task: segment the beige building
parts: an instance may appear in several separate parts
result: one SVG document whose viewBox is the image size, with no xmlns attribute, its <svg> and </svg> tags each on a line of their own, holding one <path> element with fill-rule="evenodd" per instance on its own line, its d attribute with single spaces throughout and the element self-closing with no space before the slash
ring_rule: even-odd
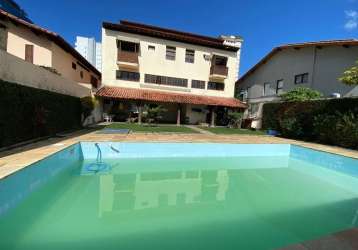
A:
<svg viewBox="0 0 358 250">
<path fill-rule="evenodd" d="M 162 120 L 167 122 L 208 123 L 214 124 L 216 119 L 220 124 L 221 115 L 229 108 L 245 108 L 244 104 L 234 98 L 235 83 L 237 79 L 240 60 L 240 49 L 242 40 L 234 36 L 215 38 L 188 33 L 146 25 L 121 20 L 120 24 L 103 23 L 102 34 L 102 88 L 97 92 L 97 96 L 103 98 L 105 112 L 112 113 L 120 113 L 124 116 L 117 119 L 125 119 L 126 115 L 122 114 L 127 110 L 131 111 L 132 115 L 138 115 L 138 122 L 141 122 L 141 113 L 144 104 L 160 104 L 168 110 Z"/>
<path fill-rule="evenodd" d="M 267 102 L 280 100 L 278 95 L 298 87 L 308 87 L 319 91 L 326 97 L 343 97 L 358 96 L 358 87 L 345 85 L 338 80 L 344 71 L 353 66 L 358 59 L 358 40 L 335 40 L 331 41 L 325 41 L 283 45 L 275 48 L 258 63 L 239 79 L 236 84 L 237 92 L 241 97 L 240 99 L 248 103 L 249 107 L 246 113 L 246 118 L 253 120 L 252 126 L 256 128 L 261 128 L 262 108 L 264 103 Z"/>
<path fill-rule="evenodd" d="M 56 72 L 63 77 L 90 87 L 99 87 L 101 76 L 100 72 L 84 58 L 68 43 L 60 36 L 55 33 L 23 20 L 0 9 L 0 49 L 4 50 L 8 53 L 26 61 Z"/>
</svg>

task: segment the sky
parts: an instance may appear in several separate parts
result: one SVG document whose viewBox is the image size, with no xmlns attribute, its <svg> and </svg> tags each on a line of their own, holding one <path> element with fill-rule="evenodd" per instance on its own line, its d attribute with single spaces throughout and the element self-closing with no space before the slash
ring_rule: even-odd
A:
<svg viewBox="0 0 358 250">
<path fill-rule="evenodd" d="M 58 1 L 30 0 L 17 0 L 18 4 L 26 11 L 33 22 L 59 34 L 74 46 L 76 36 L 94 37 L 101 41 L 101 25 L 103 21 L 116 22 L 120 20 L 127 20 L 216 37 L 222 34 L 229 35 L 240 35 L 244 40 L 241 59 L 240 76 L 244 73 L 275 47 L 281 44 L 323 40 L 358 38 L 358 0 L 223 0 L 153 0 L 149 1 L 139 0 L 62 0 Z"/>
</svg>

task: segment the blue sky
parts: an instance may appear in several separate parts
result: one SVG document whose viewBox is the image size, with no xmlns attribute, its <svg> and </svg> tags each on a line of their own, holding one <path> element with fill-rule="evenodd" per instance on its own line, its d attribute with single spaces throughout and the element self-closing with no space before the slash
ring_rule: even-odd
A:
<svg viewBox="0 0 358 250">
<path fill-rule="evenodd" d="M 98 41 L 101 36 L 101 25 L 102 21 L 116 22 L 123 19 L 213 36 L 217 36 L 221 34 L 231 34 L 243 36 L 244 40 L 240 73 L 241 75 L 249 69 L 274 47 L 281 44 L 330 39 L 337 39 L 358 38 L 358 0 L 227 0 L 223 1 L 215 0 L 154 0 L 150 1 L 138 0 L 102 0 L 98 1 L 90 0 L 68 0 L 54 1 L 32 0 L 16 0 L 27 11 L 29 16 L 35 23 L 58 33 L 73 45 L 76 35 L 95 37 Z"/>
</svg>

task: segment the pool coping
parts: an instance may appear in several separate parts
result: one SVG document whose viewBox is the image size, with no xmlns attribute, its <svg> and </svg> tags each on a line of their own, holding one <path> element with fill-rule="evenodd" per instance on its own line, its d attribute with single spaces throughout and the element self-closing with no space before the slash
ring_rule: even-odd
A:
<svg viewBox="0 0 358 250">
<path fill-rule="evenodd" d="M 191 134 L 154 134 L 150 133 L 130 134 L 98 134 L 94 131 L 84 134 L 80 131 L 70 134 L 64 138 L 52 138 L 0 153 L 0 180 L 9 176 L 14 173 L 55 153 L 59 152 L 72 145 L 82 142 L 114 142 L 159 143 L 214 143 L 237 144 L 288 144 L 300 146 L 319 151 L 347 157 L 355 159 L 358 159 L 358 151 L 338 147 L 306 142 L 263 135 L 223 135 Z"/>
</svg>

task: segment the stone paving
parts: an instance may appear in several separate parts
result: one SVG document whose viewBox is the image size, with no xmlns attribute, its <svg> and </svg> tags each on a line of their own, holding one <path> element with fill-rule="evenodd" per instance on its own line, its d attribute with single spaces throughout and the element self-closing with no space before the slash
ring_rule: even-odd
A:
<svg viewBox="0 0 358 250">
<path fill-rule="evenodd" d="M 94 131 L 79 131 L 68 135 L 64 138 L 52 138 L 7 151 L 0 152 L 0 179 L 5 177 L 23 168 L 71 145 L 81 141 L 120 141 L 143 142 L 203 142 L 224 143 L 263 144 L 261 143 L 267 144 L 288 143 L 307 147 L 319 150 L 351 157 L 358 159 L 358 151 L 331 146 L 292 140 L 277 137 L 253 135 L 226 135 L 204 134 L 189 134 L 167 133 L 133 133 L 125 135 L 121 134 L 98 134 Z"/>
</svg>

